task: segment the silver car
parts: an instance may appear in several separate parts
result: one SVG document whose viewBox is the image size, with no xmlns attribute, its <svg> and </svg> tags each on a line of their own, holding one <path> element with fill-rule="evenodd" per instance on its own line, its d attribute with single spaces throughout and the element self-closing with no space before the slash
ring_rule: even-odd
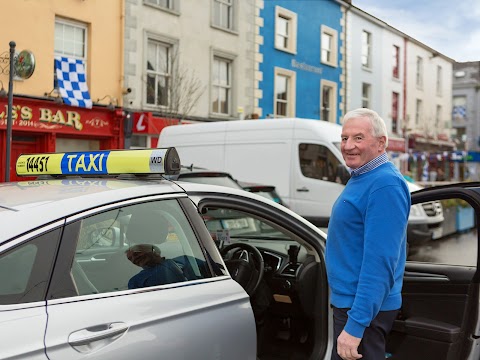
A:
<svg viewBox="0 0 480 360">
<path fill-rule="evenodd" d="M 22 155 L 17 163 L 17 173 L 42 176 L 36 180 L 0 184 L 0 359 L 7 359 L 207 359 L 265 360 L 270 359 L 329 359 L 332 343 L 329 295 L 324 263 L 325 233 L 288 209 L 265 198 L 245 191 L 225 187 L 166 180 L 153 171 L 165 172 L 179 161 L 157 150 L 110 152 Z M 461 228 L 433 244 L 449 249 L 445 255 L 440 248 L 430 248 L 407 263 L 402 312 L 388 340 L 387 356 L 393 359 L 478 359 L 479 344 L 477 250 L 477 227 L 475 213 L 480 211 L 479 184 L 463 184 L 437 190 L 430 188 L 413 195 L 413 202 L 440 201 L 467 209 Z M 470 246 L 459 261 L 449 257 L 460 240 L 463 247 Z"/>
</svg>

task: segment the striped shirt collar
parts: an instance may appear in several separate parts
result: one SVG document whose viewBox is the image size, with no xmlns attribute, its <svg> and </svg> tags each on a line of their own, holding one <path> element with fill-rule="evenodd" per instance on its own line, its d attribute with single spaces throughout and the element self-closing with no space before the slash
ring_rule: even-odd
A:
<svg viewBox="0 0 480 360">
<path fill-rule="evenodd" d="M 382 153 L 382 154 L 363 165 L 356 169 L 350 169 L 350 173 L 352 177 L 360 175 L 368 172 L 389 161 L 388 156 L 386 152 Z"/>
</svg>

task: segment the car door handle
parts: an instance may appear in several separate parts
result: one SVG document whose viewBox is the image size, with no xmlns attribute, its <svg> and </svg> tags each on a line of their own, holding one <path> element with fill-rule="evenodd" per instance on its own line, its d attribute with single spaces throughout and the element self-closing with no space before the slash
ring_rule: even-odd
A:
<svg viewBox="0 0 480 360">
<path fill-rule="evenodd" d="M 116 322 L 108 324 L 99 325 L 84 329 L 70 334 L 68 341 L 71 346 L 77 346 L 86 345 L 92 342 L 105 339 L 112 338 L 121 334 L 127 331 L 128 327 L 125 323 Z"/>
<path fill-rule="evenodd" d="M 299 192 L 309 192 L 309 189 L 305 187 L 303 187 L 296 190 Z"/>
</svg>

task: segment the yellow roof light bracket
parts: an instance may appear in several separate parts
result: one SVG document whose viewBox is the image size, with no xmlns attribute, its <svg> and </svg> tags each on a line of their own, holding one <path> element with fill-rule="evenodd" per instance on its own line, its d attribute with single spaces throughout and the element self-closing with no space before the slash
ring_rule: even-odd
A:
<svg viewBox="0 0 480 360">
<path fill-rule="evenodd" d="M 34 176 L 41 175 L 64 176 L 70 175 L 85 176 L 111 175 L 128 174 L 144 175 L 153 174 L 160 174 L 171 175 L 178 174 L 181 166 L 179 157 L 175 147 L 169 148 L 148 149 L 130 150 L 108 150 L 77 152 L 30 154 L 23 154 L 18 157 L 16 164 L 16 173 L 20 176 Z"/>
</svg>

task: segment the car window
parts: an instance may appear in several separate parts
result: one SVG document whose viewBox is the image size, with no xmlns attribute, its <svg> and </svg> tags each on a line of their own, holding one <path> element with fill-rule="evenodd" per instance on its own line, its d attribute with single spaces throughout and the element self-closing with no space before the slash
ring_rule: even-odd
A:
<svg viewBox="0 0 480 360">
<path fill-rule="evenodd" d="M 118 208 L 88 217 L 81 221 L 75 256 L 71 270 L 77 293 L 81 295 L 156 286 L 211 277 L 210 271 L 200 246 L 188 220 L 177 201 L 171 200 L 155 201 Z"/>
<path fill-rule="evenodd" d="M 58 229 L 44 234 L 19 245 L 0 254 L 0 304 L 13 304 L 33 302 L 44 300 L 47 288 L 60 234 Z"/>
<path fill-rule="evenodd" d="M 409 255 L 407 260 L 436 264 L 470 266 L 474 267 L 477 263 L 477 251 L 478 245 L 475 212 L 472 206 L 462 199 L 453 198 L 445 200 L 426 202 L 412 206 L 408 226 Z"/>
<path fill-rule="evenodd" d="M 241 211 L 226 209 L 213 208 L 206 211 L 203 216 L 207 227 L 213 239 L 224 244 L 230 242 L 230 239 L 260 239 L 265 240 L 272 239 L 290 240 L 291 236 L 280 229 L 271 225 L 264 220 L 259 219 Z"/>
<path fill-rule="evenodd" d="M 342 181 L 337 173 L 342 164 L 339 161 L 331 151 L 327 147 L 316 144 L 300 143 L 299 146 L 300 165 L 302 174 L 306 177 L 333 182 L 341 183 Z"/>
</svg>

